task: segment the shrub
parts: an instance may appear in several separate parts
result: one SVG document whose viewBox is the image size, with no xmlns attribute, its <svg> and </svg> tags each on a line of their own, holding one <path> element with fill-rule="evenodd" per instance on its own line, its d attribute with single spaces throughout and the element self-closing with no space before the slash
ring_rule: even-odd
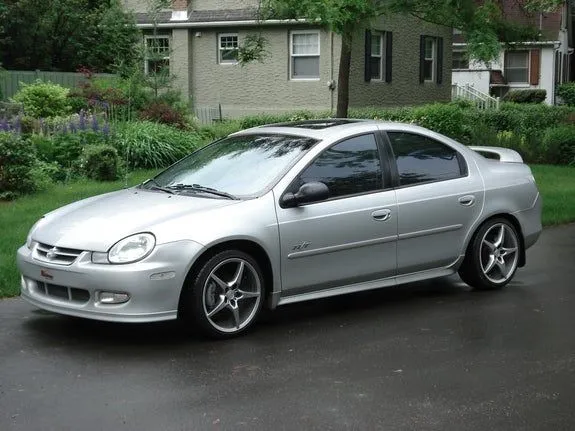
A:
<svg viewBox="0 0 575 431">
<path fill-rule="evenodd" d="M 177 110 L 164 101 L 154 101 L 145 107 L 139 114 L 139 119 L 146 121 L 152 121 L 176 127 L 185 130 L 190 128 L 187 120 L 183 113 Z"/>
<path fill-rule="evenodd" d="M 158 168 L 168 166 L 202 145 L 203 141 L 202 136 L 196 133 L 185 132 L 166 125 L 147 121 L 140 121 L 120 124 L 116 125 L 114 137 L 111 141 L 130 168 Z"/>
<path fill-rule="evenodd" d="M 524 90 L 512 90 L 505 94 L 502 100 L 507 102 L 524 103 L 541 103 L 545 100 L 546 96 L 546 90 L 542 89 L 526 89 Z"/>
<path fill-rule="evenodd" d="M 35 149 L 33 145 L 16 134 L 4 132 L 0 132 L 0 199 L 11 199 L 16 197 L 21 194 L 31 193 L 38 189 L 38 185 L 35 179 L 33 169 L 37 163 L 37 159 L 35 155 Z"/>
<path fill-rule="evenodd" d="M 575 126 L 569 125 L 568 125 L 547 129 L 544 135 L 542 145 L 542 149 L 547 158 L 544 162 L 558 164 L 571 164 L 575 162 Z"/>
<path fill-rule="evenodd" d="M 556 93 L 563 101 L 563 102 L 569 106 L 575 106 L 575 82 L 568 82 L 570 83 L 565 83 L 558 86 Z"/>
<path fill-rule="evenodd" d="M 88 178 L 100 181 L 112 181 L 119 178 L 121 170 L 121 162 L 116 148 L 105 144 L 103 145 L 91 145 L 85 147 L 81 157 L 79 165 L 82 173 Z"/>
<path fill-rule="evenodd" d="M 36 118 L 45 118 L 65 115 L 70 112 L 71 108 L 68 98 L 69 90 L 59 85 L 49 82 L 43 82 L 39 80 L 31 84 L 20 83 L 21 87 L 19 91 L 13 96 L 12 100 L 23 105 L 26 114 Z"/>
</svg>

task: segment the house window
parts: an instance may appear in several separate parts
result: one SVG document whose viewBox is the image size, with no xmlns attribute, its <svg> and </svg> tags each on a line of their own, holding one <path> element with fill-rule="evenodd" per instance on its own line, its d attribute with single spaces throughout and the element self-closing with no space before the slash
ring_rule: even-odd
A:
<svg viewBox="0 0 575 431">
<path fill-rule="evenodd" d="M 384 58 L 384 34 L 380 33 L 375 33 L 371 35 L 371 52 L 370 61 L 371 79 L 378 80 L 383 79 L 383 72 L 384 68 L 383 64 Z"/>
<path fill-rule="evenodd" d="M 429 82 L 435 82 L 435 65 L 436 59 L 437 43 L 435 38 L 431 37 L 424 37 L 424 48 L 423 69 L 423 73 L 424 81 Z"/>
<path fill-rule="evenodd" d="M 169 73 L 170 53 L 170 41 L 169 36 L 145 36 L 145 45 L 146 49 L 145 56 L 145 75 L 152 75 L 165 73 Z"/>
<path fill-rule="evenodd" d="M 291 65 L 291 79 L 319 79 L 320 44 L 319 39 L 319 31 L 295 31 L 291 33 L 290 49 Z"/>
<path fill-rule="evenodd" d="M 452 56 L 452 69 L 469 69 L 469 60 L 467 52 L 463 51 L 453 51 Z"/>
<path fill-rule="evenodd" d="M 529 51 L 507 51 L 505 54 L 505 72 L 504 70 L 505 77 L 508 83 L 529 83 Z"/>
<path fill-rule="evenodd" d="M 218 38 L 218 46 L 219 64 L 237 64 L 238 47 L 239 49 L 238 40 L 238 34 L 232 33 L 228 33 L 224 34 L 220 34 Z"/>
</svg>

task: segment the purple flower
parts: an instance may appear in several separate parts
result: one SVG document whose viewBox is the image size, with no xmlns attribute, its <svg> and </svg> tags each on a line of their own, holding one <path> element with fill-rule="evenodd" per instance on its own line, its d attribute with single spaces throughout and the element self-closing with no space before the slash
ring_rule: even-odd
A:
<svg viewBox="0 0 575 431">
<path fill-rule="evenodd" d="M 92 117 L 92 128 L 94 132 L 98 132 L 99 131 L 99 127 L 97 117 L 95 114 Z"/>
<path fill-rule="evenodd" d="M 69 123 L 69 127 L 70 133 L 74 133 L 73 134 L 77 133 L 77 128 L 76 124 L 72 121 Z"/>
<path fill-rule="evenodd" d="M 21 119 L 19 114 L 16 118 L 14 125 L 14 130 L 18 133 L 22 132 L 21 131 Z"/>
<path fill-rule="evenodd" d="M 0 123 L 0 130 L 5 131 L 10 131 L 10 126 L 6 118 L 4 117 Z"/>
<path fill-rule="evenodd" d="M 85 114 L 83 110 L 81 110 L 79 114 L 79 129 L 83 131 L 86 130 L 86 121 Z"/>
<path fill-rule="evenodd" d="M 103 134 L 107 137 L 109 136 L 110 132 L 110 126 L 109 122 L 106 122 L 102 130 Z"/>
</svg>

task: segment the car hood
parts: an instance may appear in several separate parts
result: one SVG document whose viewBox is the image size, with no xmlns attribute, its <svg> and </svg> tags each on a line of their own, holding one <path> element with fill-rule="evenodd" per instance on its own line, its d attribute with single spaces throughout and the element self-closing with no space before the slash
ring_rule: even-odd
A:
<svg viewBox="0 0 575 431">
<path fill-rule="evenodd" d="M 95 251 L 106 251 L 118 241 L 132 234 L 143 232 L 154 232 L 155 226 L 186 216 L 196 216 L 200 213 L 235 204 L 242 201 L 222 199 L 216 199 L 187 195 L 172 195 L 160 192 L 137 189 L 127 189 L 82 200 L 63 207 L 45 215 L 32 234 L 33 240 L 50 245 L 59 247 Z M 162 243 L 162 238 L 157 238 L 158 243 Z"/>
</svg>

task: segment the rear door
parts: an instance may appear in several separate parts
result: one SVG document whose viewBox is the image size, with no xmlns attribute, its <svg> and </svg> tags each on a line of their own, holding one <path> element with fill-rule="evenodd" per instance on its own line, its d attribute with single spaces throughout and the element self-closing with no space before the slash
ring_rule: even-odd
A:
<svg viewBox="0 0 575 431">
<path fill-rule="evenodd" d="M 388 129 L 387 134 L 393 153 L 395 181 L 398 206 L 398 276 L 448 266 L 460 256 L 467 233 L 481 213 L 484 199 L 483 183 L 474 163 L 467 163 L 463 155 L 447 142 L 419 133 Z"/>
</svg>

